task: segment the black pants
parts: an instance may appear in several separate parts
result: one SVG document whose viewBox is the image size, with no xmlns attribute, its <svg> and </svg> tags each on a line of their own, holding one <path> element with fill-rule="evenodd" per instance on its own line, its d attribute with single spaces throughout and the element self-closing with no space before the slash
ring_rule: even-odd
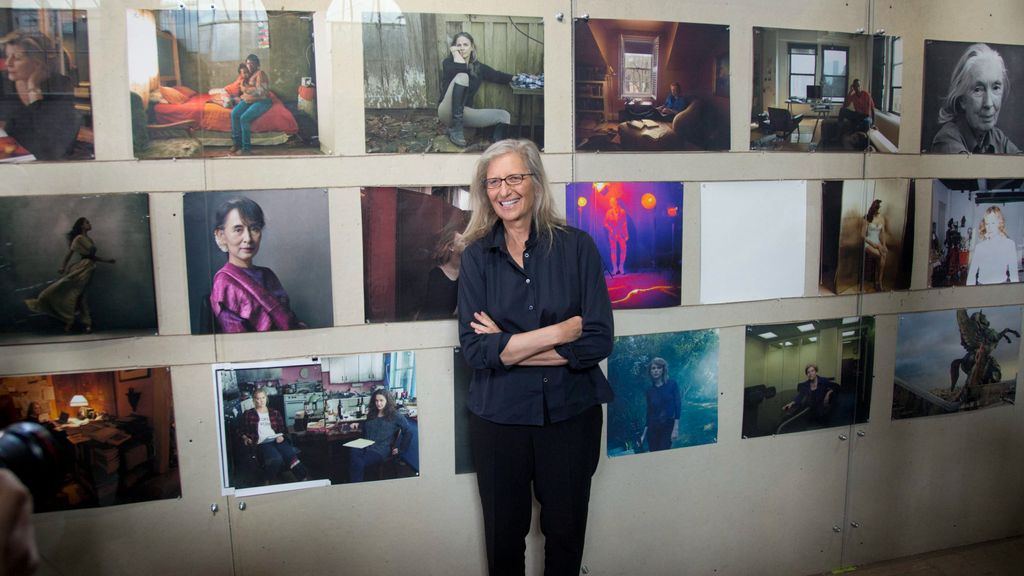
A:
<svg viewBox="0 0 1024 576">
<path fill-rule="evenodd" d="M 600 454 L 600 438 L 603 421 L 602 406 L 597 405 L 566 421 L 538 426 L 502 425 L 471 415 L 470 428 L 473 457 L 483 511 L 489 572 L 490 576 L 511 575 L 522 576 L 525 571 L 525 538 L 529 531 L 532 515 L 531 485 L 541 508 L 541 530 L 545 537 L 545 576 L 578 576 L 582 560 L 592 476 L 596 469 Z"/>
</svg>

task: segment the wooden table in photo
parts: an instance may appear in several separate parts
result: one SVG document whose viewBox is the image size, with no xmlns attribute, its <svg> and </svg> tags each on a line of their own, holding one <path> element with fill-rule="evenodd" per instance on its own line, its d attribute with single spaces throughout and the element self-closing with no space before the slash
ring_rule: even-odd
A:
<svg viewBox="0 0 1024 576">
<path fill-rule="evenodd" d="M 529 108 L 528 118 L 530 134 L 530 139 L 536 142 L 535 133 L 535 129 L 538 125 L 536 121 L 538 101 L 541 107 L 541 113 L 543 113 L 543 100 L 544 88 L 534 89 L 520 88 L 512 87 L 512 93 L 515 99 L 517 115 L 516 119 L 516 123 L 520 128 L 520 136 L 522 136 L 522 126 L 526 125 L 523 121 L 525 109 Z M 543 132 L 543 125 L 539 124 L 540 127 Z"/>
</svg>

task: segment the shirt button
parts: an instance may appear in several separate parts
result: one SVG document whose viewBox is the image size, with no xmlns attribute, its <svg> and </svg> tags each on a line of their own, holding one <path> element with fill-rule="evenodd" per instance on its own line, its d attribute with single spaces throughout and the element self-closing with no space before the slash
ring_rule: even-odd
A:
<svg viewBox="0 0 1024 576">
<path fill-rule="evenodd" d="M 528 278 L 525 280 L 526 284 L 530 284 L 531 280 L 531 279 Z"/>
<path fill-rule="evenodd" d="M 527 252 L 528 253 L 524 253 L 524 257 L 527 258 L 529 258 L 529 253 Z"/>
<path fill-rule="evenodd" d="M 534 308 L 534 306 L 533 305 L 529 305 L 528 309 L 532 311 Z"/>
<path fill-rule="evenodd" d="M 543 378 L 543 382 L 546 383 L 549 381 L 547 377 Z"/>
</svg>

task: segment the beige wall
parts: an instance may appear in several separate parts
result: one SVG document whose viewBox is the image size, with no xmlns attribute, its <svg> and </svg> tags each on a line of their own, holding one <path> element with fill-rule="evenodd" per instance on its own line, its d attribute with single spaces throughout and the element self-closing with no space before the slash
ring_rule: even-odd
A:
<svg viewBox="0 0 1024 576">
<path fill-rule="evenodd" d="M 544 17 L 546 164 L 559 196 L 566 181 L 685 180 L 683 306 L 655 311 L 617 311 L 615 318 L 618 335 L 720 327 L 719 438 L 714 445 L 602 461 L 594 480 L 585 562 L 593 574 L 804 574 L 1024 532 L 1024 430 L 1024 408 L 1012 406 L 945 417 L 889 421 L 898 313 L 967 306 L 1021 304 L 1024 298 L 1019 286 L 925 290 L 931 177 L 1024 176 L 1021 158 L 748 152 L 753 27 L 846 31 L 882 29 L 905 39 L 904 104 L 899 150 L 919 150 L 924 39 L 1019 43 L 1024 3 L 993 0 L 966 12 L 959 1 L 782 0 L 686 1 L 556 0 L 410 0 L 393 3 L 410 12 L 501 14 Z M 0 165 L 0 195 L 150 192 L 160 336 L 129 339 L 7 347 L 0 355 L 2 376 L 170 365 L 183 490 L 181 499 L 36 516 L 43 566 L 39 574 L 244 574 L 337 572 L 347 574 L 480 574 L 483 569 L 483 537 L 474 477 L 454 475 L 452 348 L 458 340 L 454 321 L 364 325 L 359 186 L 466 184 L 474 161 L 472 156 L 367 156 L 364 152 L 360 7 L 372 3 L 353 0 L 285 0 L 283 9 L 314 12 L 320 133 L 327 154 L 323 157 L 134 161 L 128 107 L 125 13 L 128 8 L 164 8 L 160 0 L 105 0 L 89 11 L 96 161 L 64 164 Z M 240 499 L 220 495 L 215 407 L 210 363 L 416 349 L 420 396 L 422 477 L 414 479 L 315 489 Z M 912 289 L 907 292 L 834 297 L 817 297 L 820 194 L 808 193 L 805 294 L 802 298 L 699 306 L 700 181 L 807 180 L 810 191 L 823 179 L 837 179 L 919 178 Z M 573 154 L 572 11 L 596 18 L 635 18 L 637 14 L 656 14 L 658 19 L 730 25 L 731 153 Z M 331 244 L 335 327 L 284 334 L 190 336 L 188 323 L 181 193 L 199 190 L 271 189 L 330 187 Z M 741 440 L 745 326 L 857 315 L 876 315 L 876 358 L 870 422 L 851 428 Z M 527 541 L 529 573 L 541 573 L 542 538 L 535 529 Z"/>
</svg>

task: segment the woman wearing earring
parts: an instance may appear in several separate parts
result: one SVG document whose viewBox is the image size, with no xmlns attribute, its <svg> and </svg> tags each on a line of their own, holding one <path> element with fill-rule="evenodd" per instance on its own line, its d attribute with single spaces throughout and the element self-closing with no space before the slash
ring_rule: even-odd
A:
<svg viewBox="0 0 1024 576">
<path fill-rule="evenodd" d="M 259 250 L 265 223 L 262 208 L 255 202 L 243 196 L 224 202 L 217 212 L 214 239 L 220 249 L 228 254 L 228 260 L 214 277 L 210 301 L 216 325 L 216 332 L 233 333 L 258 331 L 285 330 L 307 327 L 291 311 L 289 297 L 278 278 L 271 269 L 254 265 L 253 261 Z"/>
<path fill-rule="evenodd" d="M 479 61 L 473 37 L 468 32 L 458 32 L 453 38 L 449 48 L 450 54 L 442 61 L 441 92 L 438 107 L 438 119 L 447 126 L 448 139 L 455 145 L 461 147 L 467 146 L 463 127 L 477 128 L 495 126 L 492 141 L 499 141 L 506 137 L 511 118 L 508 111 L 500 109 L 477 109 L 471 107 L 474 97 L 484 81 L 508 85 L 513 79 L 512 75 L 495 70 Z"/>
<path fill-rule="evenodd" d="M 41 292 L 37 298 L 24 301 L 29 309 L 35 312 L 49 315 L 63 322 L 65 333 L 74 329 L 76 314 L 86 333 L 92 332 L 93 321 L 86 298 L 86 291 L 91 281 L 97 262 L 114 264 L 116 260 L 102 258 L 97 255 L 97 247 L 89 235 L 92 228 L 90 221 L 84 217 L 80 217 L 75 222 L 72 228 L 66 235 L 69 249 L 58 272 L 62 275 L 59 279 Z"/>
</svg>

